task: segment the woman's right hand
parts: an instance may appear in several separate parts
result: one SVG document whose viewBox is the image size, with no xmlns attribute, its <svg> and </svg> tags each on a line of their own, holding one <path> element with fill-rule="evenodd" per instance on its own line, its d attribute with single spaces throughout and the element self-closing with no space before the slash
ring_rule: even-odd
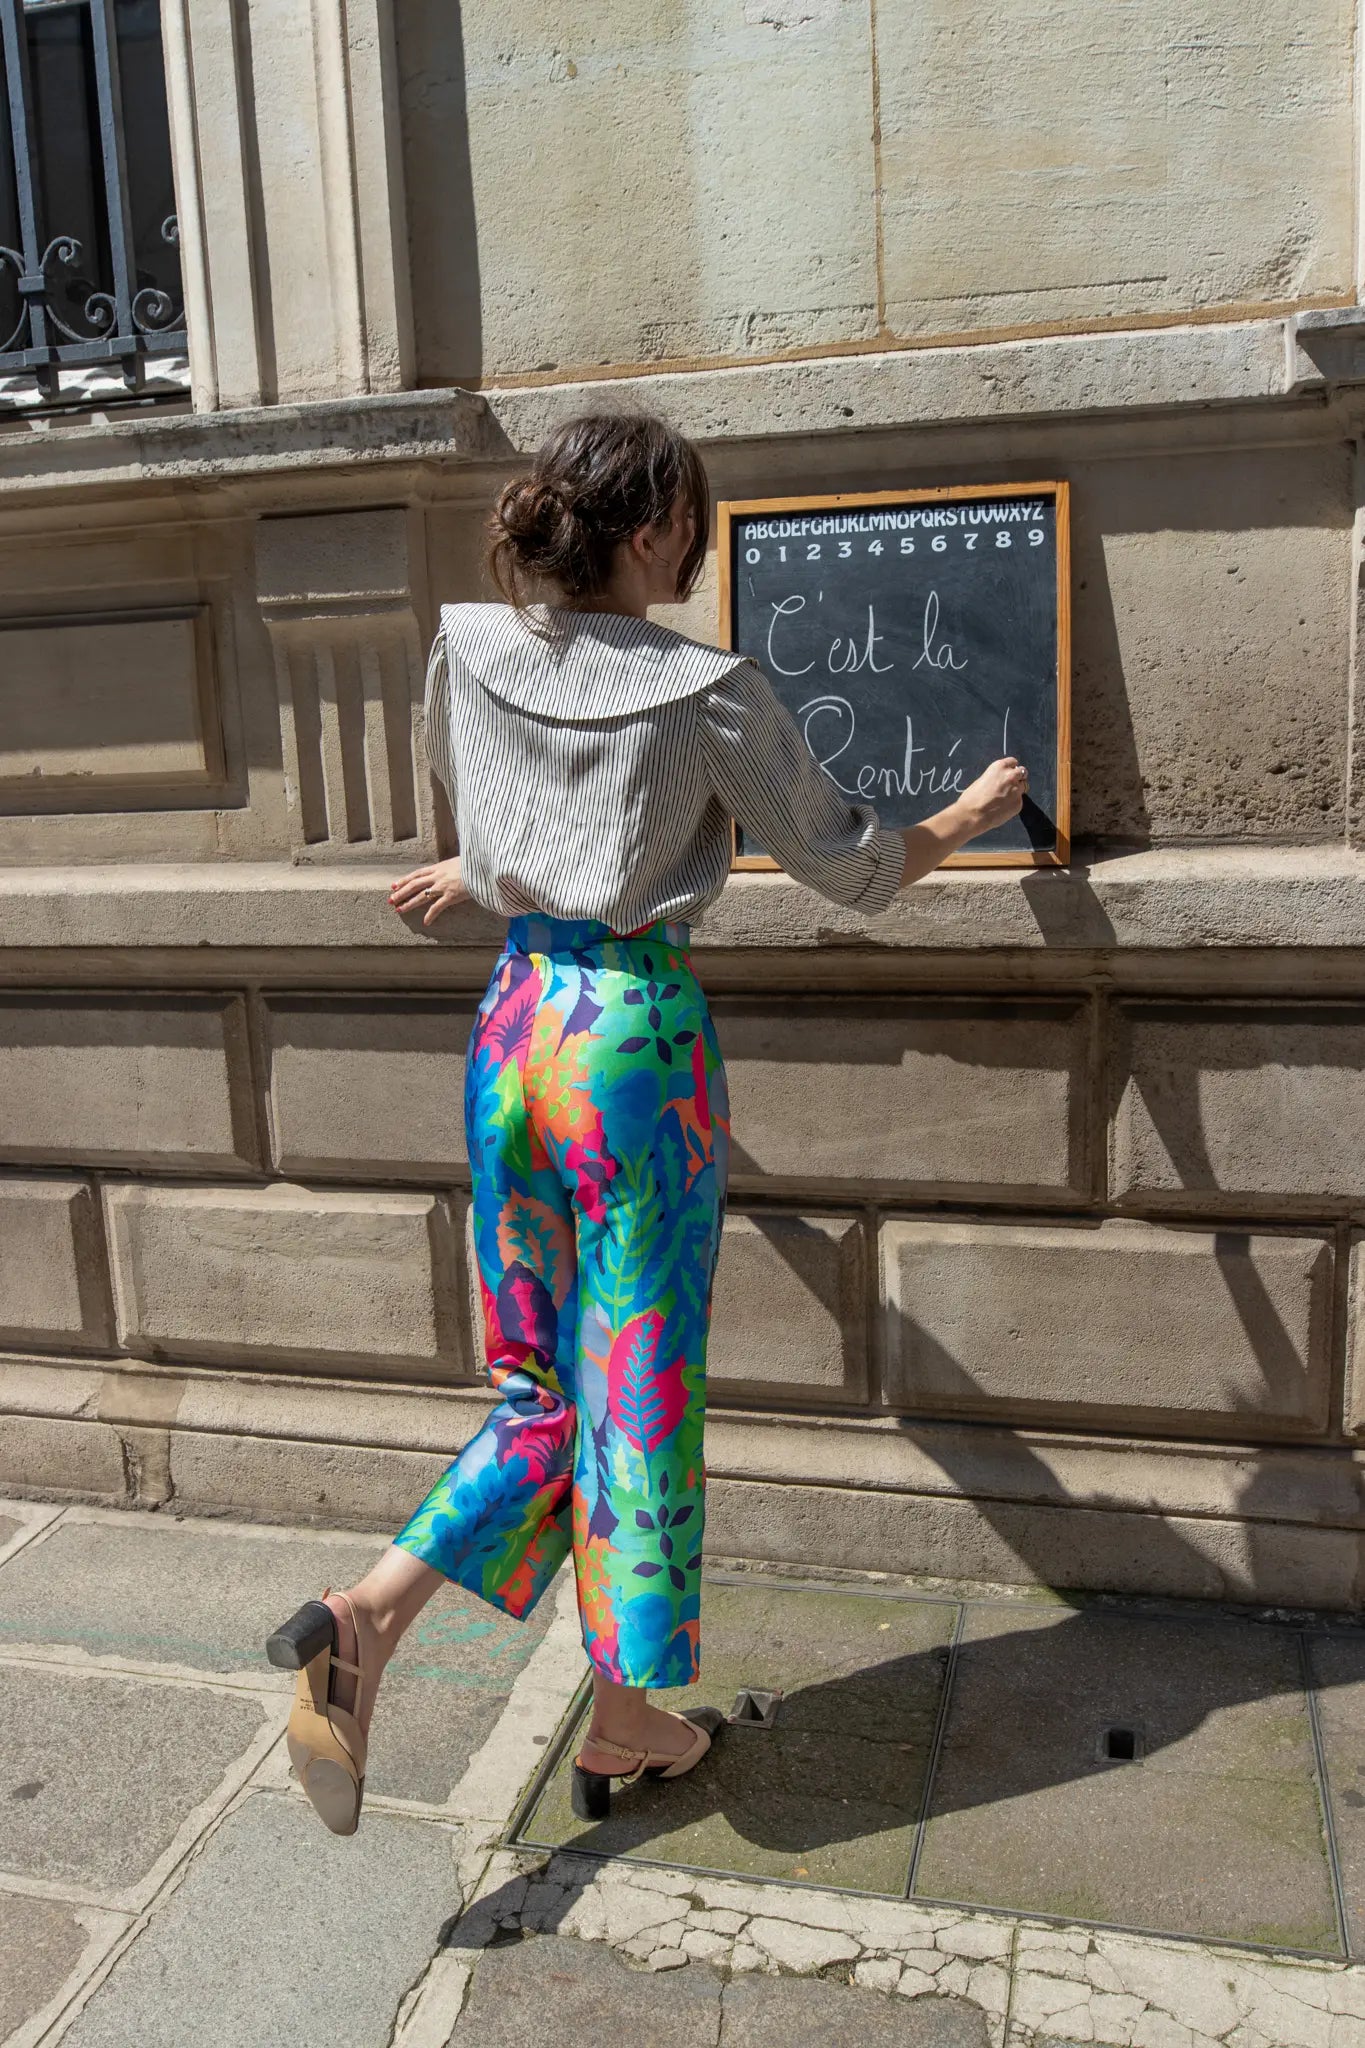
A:
<svg viewBox="0 0 1365 2048">
<path fill-rule="evenodd" d="M 969 837 L 974 838 L 1018 816 L 1028 789 L 1028 772 L 1015 757 L 1004 757 L 991 763 L 976 780 L 957 799 L 971 827 Z"/>
<path fill-rule="evenodd" d="M 971 840 L 1019 815 L 1028 787 L 1028 771 L 1012 756 L 996 760 L 948 806 L 916 827 L 904 828 L 905 860 L 902 887 L 908 887 L 929 873 Z"/>
</svg>

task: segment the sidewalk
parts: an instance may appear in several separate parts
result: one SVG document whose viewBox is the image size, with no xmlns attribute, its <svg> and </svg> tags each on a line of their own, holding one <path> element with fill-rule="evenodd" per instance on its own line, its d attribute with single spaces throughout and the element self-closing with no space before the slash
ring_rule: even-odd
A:
<svg viewBox="0 0 1365 2048">
<path fill-rule="evenodd" d="M 0 2045 L 84 2048 L 298 2048 L 445 2048 L 445 2043 L 818 2048 L 1060 2048 L 1086 2041 L 1155 2048 L 1365 2048 L 1365 1860 L 1365 1639 L 1359 1631 L 1109 1603 L 1088 1606 L 850 1579 L 795 1585 L 732 1571 L 707 1580 L 707 1696 L 727 1707 L 743 1684 L 783 1692 L 773 1727 L 731 1727 L 696 1782 L 628 1794 L 603 1828 L 575 1823 L 563 1791 L 582 1656 L 569 1580 L 521 1627 L 452 1588 L 429 1609 L 385 1681 L 361 1832 L 349 1842 L 328 1837 L 289 1778 L 282 1738 L 291 1687 L 259 1655 L 266 1628 L 323 1583 L 347 1583 L 375 1552 L 372 1538 L 0 1502 Z"/>
</svg>

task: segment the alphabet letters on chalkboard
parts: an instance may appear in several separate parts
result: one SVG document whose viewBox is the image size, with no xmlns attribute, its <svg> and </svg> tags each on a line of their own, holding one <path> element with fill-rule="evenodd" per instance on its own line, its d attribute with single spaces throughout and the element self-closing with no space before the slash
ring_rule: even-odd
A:
<svg viewBox="0 0 1365 2048">
<path fill-rule="evenodd" d="M 945 806 L 995 758 L 1013 753 L 1030 769 L 1030 797 L 1020 818 L 968 845 L 956 864 L 1051 865 L 1069 857 L 1069 550 L 1067 485 L 1053 483 L 728 503 L 718 508 L 723 636 L 729 645 L 758 662 L 797 721 L 815 758 L 849 798 L 873 804 L 885 825 L 910 826 Z M 740 832 L 737 851 L 740 865 L 772 865 Z"/>
</svg>

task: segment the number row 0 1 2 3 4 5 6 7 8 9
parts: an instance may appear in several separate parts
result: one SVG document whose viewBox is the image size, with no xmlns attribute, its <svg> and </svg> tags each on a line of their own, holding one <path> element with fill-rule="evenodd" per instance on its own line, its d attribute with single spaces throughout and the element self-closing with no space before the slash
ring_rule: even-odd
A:
<svg viewBox="0 0 1365 2048">
<path fill-rule="evenodd" d="M 988 552 L 990 544 L 1002 551 L 1014 547 L 1015 535 L 1010 530 L 1001 529 L 993 533 L 936 534 L 931 538 L 902 536 L 890 547 L 880 539 L 873 539 L 858 551 L 872 555 L 909 556 L 918 552 L 947 553 L 951 547 L 967 552 Z M 848 541 L 830 542 L 810 541 L 772 543 L 779 561 L 785 563 L 790 560 L 823 561 L 829 559 L 849 559 L 855 553 L 855 543 Z M 1043 545 L 1047 535 L 1041 526 L 1024 529 L 1022 538 L 1031 548 Z M 744 560 L 751 567 L 763 560 L 763 549 L 755 544 L 745 549 Z M 823 552 L 826 545 L 833 551 L 829 557 Z"/>
</svg>

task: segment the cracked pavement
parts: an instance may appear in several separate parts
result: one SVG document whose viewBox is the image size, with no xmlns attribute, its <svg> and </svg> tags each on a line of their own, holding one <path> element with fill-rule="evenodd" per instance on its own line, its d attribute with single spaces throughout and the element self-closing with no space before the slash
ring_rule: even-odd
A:
<svg viewBox="0 0 1365 2048">
<path fill-rule="evenodd" d="M 362 1829 L 351 1842 L 328 1837 L 289 1778 L 282 1740 L 291 1686 L 260 1659 L 260 1636 L 298 1598 L 355 1574 L 383 1538 L 0 1501 L 0 2043 L 6 2048 L 179 2048 L 203 2036 L 235 2048 L 336 2037 L 356 2048 L 435 2048 L 541 2042 L 547 2010 L 579 2048 L 599 2042 L 758 2048 L 859 2040 L 864 2048 L 1065 2048 L 1080 2042 L 1148 2048 L 1365 2048 L 1365 1967 L 1333 1957 L 1122 1932 L 1032 1914 L 693 1870 L 640 1859 L 508 1846 L 509 1825 L 572 1707 L 584 1664 L 567 1578 L 522 1629 L 452 1589 L 422 1618 L 385 1688 Z M 1285 1703 L 1257 1702 L 1251 1721 L 1271 1790 L 1294 1787 L 1299 1731 Z M 1017 1862 L 1020 1811 L 1039 1788 L 1007 1787 L 1008 1797 L 972 1796 L 971 1854 L 996 1831 Z M 1306 1867 L 1300 1797 L 1257 1793 L 1263 1832 L 1294 1832 L 1292 1873 Z M 1226 1692 L 1200 1722 L 1198 1766 L 1206 1778 L 1243 1709 Z M 1321 1709 L 1329 1749 L 1354 1737 L 1345 1679 Z M 1014 1634 L 1035 1658 L 1046 1648 L 1036 1615 Z M 979 1636 L 997 1644 L 1004 1625 L 994 1609 Z"/>
</svg>

